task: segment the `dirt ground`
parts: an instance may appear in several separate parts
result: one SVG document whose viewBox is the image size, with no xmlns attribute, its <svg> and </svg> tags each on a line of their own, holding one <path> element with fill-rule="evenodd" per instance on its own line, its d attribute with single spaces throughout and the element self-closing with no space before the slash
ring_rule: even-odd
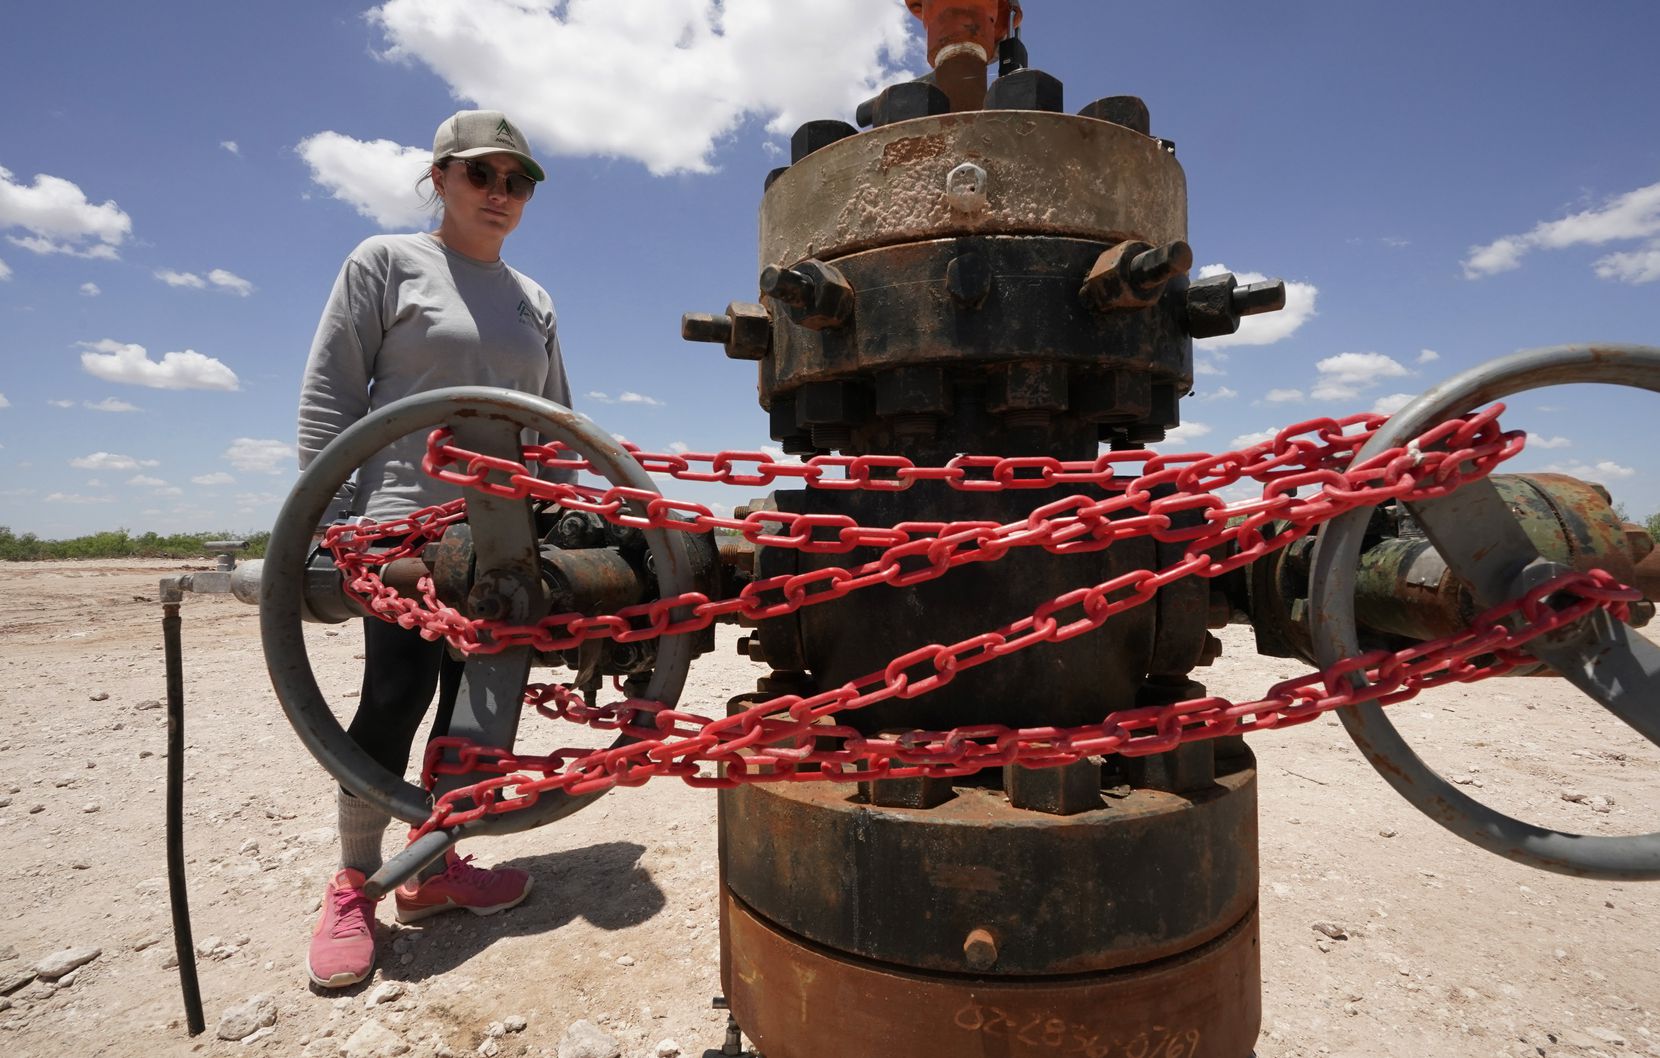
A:
<svg viewBox="0 0 1660 1058">
<path fill-rule="evenodd" d="M 188 596 L 184 606 L 189 887 L 208 1032 L 187 1037 L 172 952 L 162 836 L 165 720 L 158 578 L 191 567 L 182 563 L 73 562 L 0 566 L 0 708 L 0 881 L 13 908 L 0 927 L 0 1051 L 10 1056 L 240 1055 L 447 1054 L 549 1055 L 578 1018 L 598 1023 L 630 1058 L 719 1047 L 725 1015 L 709 1008 L 718 986 L 714 795 L 666 781 L 614 792 L 561 824 L 472 845 L 482 863 L 513 862 L 534 872 L 537 890 L 523 907 L 488 920 L 453 914 L 401 929 L 382 906 L 381 962 L 372 981 L 338 995 L 309 987 L 302 960 L 318 899 L 335 857 L 332 783 L 292 736 L 266 683 L 254 610 L 226 597 Z M 1582 881 L 1524 869 L 1459 842 L 1398 799 L 1329 720 L 1252 738 L 1260 763 L 1264 1014 L 1260 1058 L 1660 1054 L 1660 885 Z M 1391 711 L 1429 760 L 1491 803 L 1537 823 L 1596 835 L 1660 830 L 1660 753 L 1559 682 L 1529 679 L 1439 690 Z M 1300 666 L 1254 655 L 1248 628 L 1224 629 L 1225 655 L 1204 677 L 1215 694 L 1250 696 Z M 731 650 L 736 630 L 722 629 L 720 650 L 695 664 L 686 701 L 705 712 L 751 685 L 760 670 Z M 359 631 L 351 625 L 309 629 L 312 657 L 325 691 L 345 711 L 358 677 Z M 262 993 L 274 1001 L 275 1024 L 243 1043 L 215 1037 L 223 1012 Z M 15 983 L 42 958 L 65 948 L 98 948 L 101 954 L 66 978 Z M 1328 939 L 1313 924 L 1338 924 L 1347 939 Z"/>
</svg>

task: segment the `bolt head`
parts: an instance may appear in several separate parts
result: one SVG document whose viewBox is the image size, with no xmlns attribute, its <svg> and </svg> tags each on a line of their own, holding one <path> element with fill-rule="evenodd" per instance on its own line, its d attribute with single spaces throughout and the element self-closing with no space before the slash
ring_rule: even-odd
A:
<svg viewBox="0 0 1660 1058">
<path fill-rule="evenodd" d="M 990 932 L 983 928 L 975 928 L 968 933 L 963 946 L 965 960 L 970 968 L 976 970 L 990 970 L 995 964 L 999 955 L 995 939 Z"/>
</svg>

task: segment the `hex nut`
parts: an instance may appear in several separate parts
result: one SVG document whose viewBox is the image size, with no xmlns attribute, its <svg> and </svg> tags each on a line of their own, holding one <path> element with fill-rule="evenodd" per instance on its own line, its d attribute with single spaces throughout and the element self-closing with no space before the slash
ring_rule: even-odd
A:
<svg viewBox="0 0 1660 1058">
<path fill-rule="evenodd" d="M 1059 79 L 1040 70 L 1027 68 L 999 77 L 988 86 L 984 106 L 985 110 L 1034 110 L 1058 113 L 1064 110 L 1063 85 Z"/>
<path fill-rule="evenodd" d="M 1105 121 L 1125 127 L 1144 135 L 1150 135 L 1150 113 L 1145 102 L 1137 96 L 1110 96 L 1092 102 L 1079 111 L 1079 115 Z"/>
<path fill-rule="evenodd" d="M 816 151 L 850 136 L 857 135 L 858 130 L 846 122 L 838 120 L 816 120 L 805 123 L 796 130 L 791 139 L 791 164 L 797 164 Z"/>
<path fill-rule="evenodd" d="M 874 128 L 906 120 L 950 113 L 950 99 L 938 86 L 925 81 L 918 80 L 891 85 L 870 101 L 869 124 Z"/>
<path fill-rule="evenodd" d="M 734 302 L 727 305 L 726 314 L 731 322 L 730 332 L 726 342 L 726 355 L 733 360 L 760 361 L 770 353 L 772 338 L 772 322 L 771 315 L 763 304 L 749 302 Z"/>
</svg>

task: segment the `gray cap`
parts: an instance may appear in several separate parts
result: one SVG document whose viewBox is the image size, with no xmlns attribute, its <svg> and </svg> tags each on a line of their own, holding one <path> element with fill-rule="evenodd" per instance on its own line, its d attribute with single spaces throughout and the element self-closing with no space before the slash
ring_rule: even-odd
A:
<svg viewBox="0 0 1660 1058">
<path fill-rule="evenodd" d="M 471 158 L 494 153 L 507 153 L 519 159 L 530 177 L 539 182 L 545 180 L 544 170 L 531 156 L 528 142 L 518 128 L 510 122 L 502 112 L 491 110 L 460 111 L 441 123 L 435 135 L 432 164 L 437 165 L 451 158 Z"/>
</svg>

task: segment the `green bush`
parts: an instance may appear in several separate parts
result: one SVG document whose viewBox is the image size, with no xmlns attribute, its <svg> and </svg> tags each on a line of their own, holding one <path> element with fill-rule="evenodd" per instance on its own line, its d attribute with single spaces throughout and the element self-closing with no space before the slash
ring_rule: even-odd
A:
<svg viewBox="0 0 1660 1058">
<path fill-rule="evenodd" d="M 263 556 L 270 534 L 265 531 L 244 535 L 221 532 L 186 533 L 163 536 L 151 531 L 134 537 L 125 527 L 65 540 L 41 540 L 34 533 L 14 534 L 10 527 L 0 526 L 0 561 L 23 561 L 65 559 L 147 558 L 198 559 L 209 557 L 210 551 L 203 545 L 210 540 L 245 539 L 249 546 L 239 557 L 256 558 Z"/>
</svg>

